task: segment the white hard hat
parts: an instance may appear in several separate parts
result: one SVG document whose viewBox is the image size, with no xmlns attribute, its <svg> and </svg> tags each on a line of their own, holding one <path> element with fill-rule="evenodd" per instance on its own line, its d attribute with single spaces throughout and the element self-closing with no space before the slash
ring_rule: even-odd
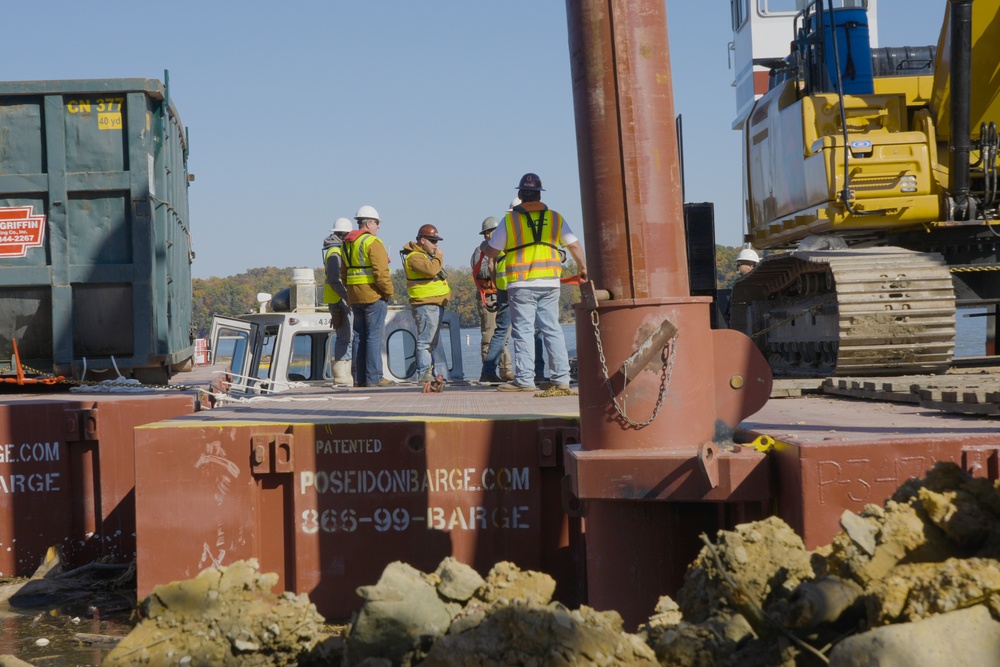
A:
<svg viewBox="0 0 1000 667">
<path fill-rule="evenodd" d="M 520 198 L 519 197 L 515 197 L 511 202 L 508 208 L 508 212 L 512 211 L 515 207 L 519 206 L 522 202 Z"/>
<path fill-rule="evenodd" d="M 349 218 L 344 217 L 340 217 L 335 220 L 331 233 L 342 232 L 348 232 L 352 231 L 353 227 L 352 223 Z"/>
<path fill-rule="evenodd" d="M 743 248 L 737 256 L 736 261 L 739 262 L 743 261 L 755 264 L 759 262 L 760 260 L 758 253 L 751 248 Z"/>
<path fill-rule="evenodd" d="M 364 205 L 359 208 L 355 216 L 355 220 L 373 219 L 377 221 L 381 221 L 378 213 L 374 207 L 368 205 Z"/>
<path fill-rule="evenodd" d="M 498 226 L 498 222 L 497 218 L 493 216 L 490 216 L 483 220 L 481 230 L 481 234 L 484 234 L 488 231 L 495 230 Z"/>
</svg>

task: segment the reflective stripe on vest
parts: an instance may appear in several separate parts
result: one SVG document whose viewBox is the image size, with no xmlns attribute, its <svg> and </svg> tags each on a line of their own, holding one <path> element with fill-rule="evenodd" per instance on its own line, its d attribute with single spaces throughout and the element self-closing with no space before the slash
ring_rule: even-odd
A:
<svg viewBox="0 0 1000 667">
<path fill-rule="evenodd" d="M 335 304 L 341 302 L 341 296 L 335 292 L 331 286 L 326 282 L 324 283 L 323 300 L 323 304 Z M 342 246 L 331 246 L 324 252 L 324 268 L 326 267 L 331 254 L 336 254 L 341 257 L 341 262 L 343 259 Z"/>
<path fill-rule="evenodd" d="M 372 243 L 377 242 L 381 243 L 380 239 L 370 233 L 366 232 L 357 239 L 351 242 L 345 241 L 343 257 L 347 263 L 347 277 L 346 284 L 350 285 L 367 284 L 375 284 L 374 270 L 370 260 L 370 247 Z"/>
<path fill-rule="evenodd" d="M 536 237 L 529 225 L 531 218 L 528 212 L 521 213 L 517 210 L 507 213 L 505 220 L 507 236 L 504 272 L 508 283 L 527 280 L 560 278 L 562 268 L 557 246 L 561 234 L 562 216 L 556 212 L 547 209 L 541 212 L 540 229 Z"/>
<path fill-rule="evenodd" d="M 407 281 L 408 296 L 412 299 L 421 299 L 449 295 L 450 288 L 446 280 L 441 280 L 437 276 L 429 277 L 422 273 L 414 271 L 410 266 L 410 259 L 414 254 L 419 253 L 429 257 L 424 251 L 416 250 L 405 255 L 404 265 Z"/>
<path fill-rule="evenodd" d="M 506 290 L 508 281 L 505 270 L 506 258 L 506 254 L 502 252 L 496 257 L 495 274 L 495 282 L 498 290 Z"/>
</svg>

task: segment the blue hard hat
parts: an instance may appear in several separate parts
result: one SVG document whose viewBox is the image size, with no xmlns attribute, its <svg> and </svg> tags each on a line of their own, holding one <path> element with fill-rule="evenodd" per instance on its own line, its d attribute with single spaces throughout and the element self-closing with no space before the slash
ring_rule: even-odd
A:
<svg viewBox="0 0 1000 667">
<path fill-rule="evenodd" d="M 518 188 L 518 190 L 527 190 L 544 191 L 540 178 L 537 174 L 531 173 L 526 173 L 521 178 Z"/>
</svg>

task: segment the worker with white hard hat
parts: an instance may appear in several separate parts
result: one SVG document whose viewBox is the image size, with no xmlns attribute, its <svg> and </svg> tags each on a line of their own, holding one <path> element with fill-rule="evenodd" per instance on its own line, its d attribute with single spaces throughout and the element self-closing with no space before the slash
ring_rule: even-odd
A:
<svg viewBox="0 0 1000 667">
<path fill-rule="evenodd" d="M 324 284 L 323 303 L 327 304 L 331 317 L 331 327 L 335 335 L 332 353 L 332 368 L 334 384 L 340 386 L 353 386 L 351 367 L 352 312 L 348 302 L 348 295 L 341 277 L 341 267 L 344 263 L 343 258 L 343 240 L 352 230 L 353 226 L 349 218 L 341 217 L 336 219 L 330 232 L 323 244 L 323 256 L 326 275 Z"/>
<path fill-rule="evenodd" d="M 359 208 L 355 216 L 359 228 L 350 232 L 344 239 L 344 261 L 340 272 L 353 313 L 353 336 L 352 345 L 353 373 L 356 386 L 365 387 L 385 386 L 394 384 L 383 376 L 382 347 L 382 334 L 388 310 L 388 302 L 393 298 L 393 286 L 390 273 L 388 253 L 382 241 L 376 236 L 380 226 L 380 216 L 372 206 L 366 205 Z"/>
<path fill-rule="evenodd" d="M 758 253 L 749 245 L 745 245 L 737 255 L 736 262 L 737 269 L 741 277 L 747 274 L 756 267 L 760 260 Z"/>
<path fill-rule="evenodd" d="M 471 256 L 472 275 L 478 291 L 477 310 L 480 319 L 481 339 L 481 357 L 484 362 L 479 381 L 489 383 L 498 383 L 513 380 L 513 373 L 509 351 L 506 346 L 506 341 L 509 335 L 509 312 L 506 296 L 506 290 L 501 288 L 503 277 L 502 265 L 498 270 L 498 260 L 487 257 L 478 245 Z M 499 224 L 498 218 L 490 216 L 483 220 L 480 234 L 488 241 Z M 517 204 L 512 203 L 511 208 L 521 202 L 518 198 Z"/>
</svg>

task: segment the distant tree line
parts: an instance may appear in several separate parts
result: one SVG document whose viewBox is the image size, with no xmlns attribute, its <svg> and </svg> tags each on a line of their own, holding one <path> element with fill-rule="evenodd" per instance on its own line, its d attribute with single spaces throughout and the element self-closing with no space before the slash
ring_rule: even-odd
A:
<svg viewBox="0 0 1000 667">
<path fill-rule="evenodd" d="M 258 305 L 257 294 L 262 292 L 274 295 L 291 285 L 292 268 L 263 267 L 251 269 L 242 274 L 223 278 L 193 279 L 193 303 L 192 324 L 198 338 L 209 334 L 213 315 L 233 317 L 253 311 Z M 449 284 L 452 290 L 452 296 L 447 309 L 458 313 L 462 327 L 477 327 L 479 323 L 476 305 L 479 297 L 468 266 L 447 268 Z M 740 248 L 716 245 L 716 281 L 718 287 L 730 287 L 737 276 L 735 260 Z M 560 319 L 564 324 L 576 321 L 573 307 L 579 300 L 579 288 L 574 285 L 563 285 L 560 300 Z M 392 303 L 396 305 L 407 305 L 405 273 L 401 267 L 392 273 L 395 294 Z M 563 276 L 575 276 L 576 266 L 571 260 L 563 269 Z M 316 268 L 314 272 L 317 285 L 322 286 L 325 277 L 323 268 Z"/>
</svg>

